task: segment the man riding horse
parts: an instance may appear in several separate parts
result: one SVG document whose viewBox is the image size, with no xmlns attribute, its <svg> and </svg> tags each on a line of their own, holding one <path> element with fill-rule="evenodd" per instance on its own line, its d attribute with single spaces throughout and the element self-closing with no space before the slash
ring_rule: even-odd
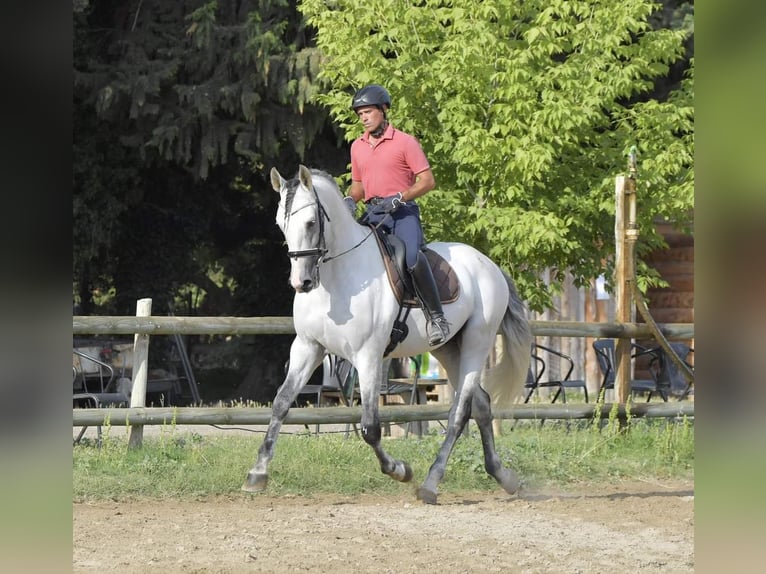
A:
<svg viewBox="0 0 766 574">
<path fill-rule="evenodd" d="M 449 334 L 449 324 L 444 316 L 438 291 L 430 266 L 422 249 L 426 244 L 421 225 L 419 207 L 414 200 L 435 188 L 435 180 L 428 161 L 417 139 L 389 124 L 386 113 L 392 104 L 388 90 L 379 85 L 373 84 L 362 88 L 353 97 L 351 106 L 365 128 L 365 133 L 351 144 L 351 185 L 345 200 L 353 214 L 356 210 L 356 202 L 362 200 L 366 205 L 365 221 L 401 238 L 406 248 L 406 265 L 428 321 L 427 327 L 429 344 L 434 347 L 447 341 Z"/>
</svg>

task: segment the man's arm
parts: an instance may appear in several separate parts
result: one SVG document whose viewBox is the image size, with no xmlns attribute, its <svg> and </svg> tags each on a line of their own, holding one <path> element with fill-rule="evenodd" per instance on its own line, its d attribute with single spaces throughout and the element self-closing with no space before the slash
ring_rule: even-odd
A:
<svg viewBox="0 0 766 574">
<path fill-rule="evenodd" d="M 364 199 L 364 189 L 361 181 L 352 181 L 351 185 L 348 191 L 347 197 L 351 197 L 355 203 Z"/>
<path fill-rule="evenodd" d="M 435 179 L 432 170 L 429 168 L 416 174 L 415 182 L 407 189 L 402 191 L 402 200 L 405 201 L 413 200 L 424 195 L 435 187 Z"/>
</svg>

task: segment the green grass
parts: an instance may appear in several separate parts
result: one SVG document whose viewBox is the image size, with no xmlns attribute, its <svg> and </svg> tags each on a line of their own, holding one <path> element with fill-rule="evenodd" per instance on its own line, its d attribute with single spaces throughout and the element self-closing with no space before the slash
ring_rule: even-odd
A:
<svg viewBox="0 0 766 574">
<path fill-rule="evenodd" d="M 556 486 L 562 488 L 622 479 L 635 480 L 693 479 L 694 429 L 692 420 L 634 419 L 622 430 L 613 418 L 601 425 L 594 421 L 549 422 L 518 421 L 512 430 L 509 420 L 504 422 L 504 434 L 496 439 L 497 450 L 505 464 L 515 469 L 528 487 Z M 91 440 L 73 447 L 73 500 L 124 500 L 134 498 L 193 498 L 237 493 L 264 437 L 261 433 L 250 436 L 205 435 L 180 431 L 171 425 L 163 428 L 159 437 L 145 437 L 142 449 L 127 449 L 127 433 L 120 427 L 105 427 L 103 444 L 100 448 Z M 310 433 L 280 436 L 270 470 L 269 495 L 328 493 L 350 495 L 364 493 L 390 494 L 411 492 L 424 478 L 443 439 L 435 429 L 421 439 L 385 439 L 384 446 L 392 456 L 405 460 L 412 466 L 416 478 L 409 484 L 397 483 L 381 473 L 372 449 L 359 438 L 330 434 L 316 436 Z M 440 492 L 495 491 L 500 487 L 484 472 L 482 445 L 474 423 L 468 435 L 459 439 L 451 456 L 444 479 L 440 486 Z"/>
</svg>

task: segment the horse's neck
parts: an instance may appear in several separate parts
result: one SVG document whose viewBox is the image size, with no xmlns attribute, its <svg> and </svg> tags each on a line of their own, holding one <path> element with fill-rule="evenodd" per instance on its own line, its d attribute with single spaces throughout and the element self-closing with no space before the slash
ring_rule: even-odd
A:
<svg viewBox="0 0 766 574">
<path fill-rule="evenodd" d="M 330 219 L 328 226 L 331 226 L 331 256 L 335 256 L 341 253 L 354 248 L 362 242 L 373 241 L 374 243 L 374 238 L 365 239 L 372 229 L 365 226 L 358 224 L 349 212 L 347 207 L 341 203 L 333 203 L 327 212 Z"/>
<path fill-rule="evenodd" d="M 354 251 L 368 243 L 374 245 L 376 239 L 370 235 L 375 232 L 369 227 L 361 225 L 352 220 L 347 223 L 342 224 L 343 228 L 336 231 L 335 235 L 333 239 L 339 253 L 349 250 Z M 363 248 L 361 251 L 365 251 Z"/>
<path fill-rule="evenodd" d="M 376 240 L 373 236 L 375 232 L 372 228 L 358 224 L 350 218 L 347 223 L 340 229 L 336 230 L 329 251 L 328 256 L 333 258 L 330 262 L 333 276 L 332 278 L 325 276 L 325 281 L 330 280 L 337 289 L 344 283 L 349 284 L 353 283 L 368 284 L 376 278 L 385 276 L 385 267 Z M 328 284 L 328 289 L 334 289 Z"/>
<path fill-rule="evenodd" d="M 357 270 L 368 269 L 372 271 L 378 269 L 384 269 L 375 238 L 371 235 L 376 232 L 368 226 L 360 225 L 350 213 L 335 189 L 325 193 L 326 190 L 320 190 L 320 199 L 325 207 L 329 220 L 326 231 L 328 242 L 328 257 L 337 258 L 335 262 L 342 268 L 356 275 Z"/>
</svg>

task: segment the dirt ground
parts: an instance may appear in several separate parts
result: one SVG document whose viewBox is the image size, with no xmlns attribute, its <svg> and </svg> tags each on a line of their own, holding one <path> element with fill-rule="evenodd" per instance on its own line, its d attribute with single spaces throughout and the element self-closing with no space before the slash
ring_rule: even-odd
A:
<svg viewBox="0 0 766 574">
<path fill-rule="evenodd" d="M 189 501 L 73 503 L 73 572 L 166 573 L 402 573 L 413 572 L 476 573 L 534 573 L 694 572 L 694 490 L 691 482 L 667 483 L 630 482 L 601 486 L 569 492 L 522 490 L 521 495 L 509 496 L 500 491 L 491 493 L 441 494 L 437 506 L 422 505 L 412 497 L 366 495 L 361 497 L 238 495 Z"/>
</svg>

